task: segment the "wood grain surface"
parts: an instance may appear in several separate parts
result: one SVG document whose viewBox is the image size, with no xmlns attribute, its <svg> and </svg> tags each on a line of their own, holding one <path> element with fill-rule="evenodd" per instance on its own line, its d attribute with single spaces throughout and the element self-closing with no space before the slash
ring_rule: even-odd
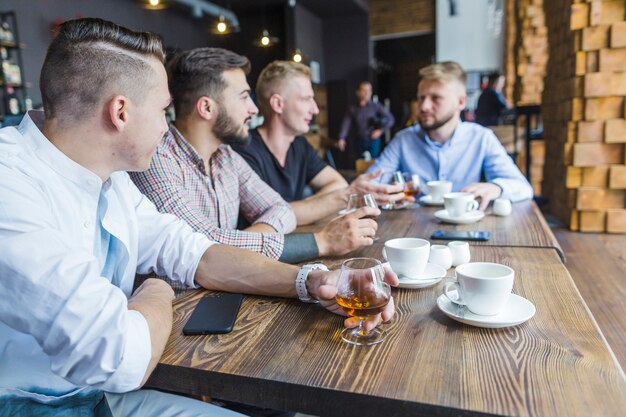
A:
<svg viewBox="0 0 626 417">
<path fill-rule="evenodd" d="M 470 245 L 479 245 L 483 246 L 552 248 L 556 250 L 561 258 L 565 259 L 562 249 L 554 235 L 534 201 L 524 201 L 512 205 L 513 210 L 511 215 L 504 217 L 488 214 L 481 220 L 475 223 L 467 225 L 457 225 L 445 223 L 439 220 L 433 214 L 444 207 L 432 207 L 416 205 L 407 209 L 383 211 L 378 220 L 378 230 L 377 234 L 380 238 L 373 246 L 354 252 L 350 256 L 368 256 L 381 259 L 381 252 L 386 240 L 399 237 L 417 237 L 430 240 L 434 244 L 446 244 L 443 240 L 430 239 L 431 234 L 436 230 L 478 230 L 491 232 L 491 240 L 484 242 L 470 242 Z M 298 228 L 298 232 L 315 231 L 321 229 L 323 225 L 312 225 Z M 332 257 L 323 260 L 331 264 L 336 263 Z"/>
<path fill-rule="evenodd" d="M 516 272 L 514 292 L 532 301 L 537 309 L 536 315 L 526 323 L 506 329 L 484 329 L 461 324 L 445 316 L 436 306 L 436 298 L 441 294 L 443 283 L 421 290 L 394 289 L 398 314 L 385 326 L 388 336 L 383 343 L 370 347 L 357 347 L 345 344 L 340 338 L 343 320 L 317 306 L 293 300 L 246 296 L 232 334 L 182 337 L 182 328 L 204 291 L 193 291 L 175 301 L 174 329 L 160 363 L 147 384 L 152 387 L 182 393 L 199 394 L 266 407 L 296 411 L 321 416 L 550 416 L 621 416 L 626 408 L 626 381 L 566 269 L 553 249 L 474 246 L 473 261 L 493 261 L 511 266 Z"/>
<path fill-rule="evenodd" d="M 626 235 L 572 232 L 564 229 L 556 229 L 555 234 L 568 256 L 566 266 L 582 296 L 588 305 L 594 317 L 621 365 L 623 370 L 626 366 Z"/>
</svg>

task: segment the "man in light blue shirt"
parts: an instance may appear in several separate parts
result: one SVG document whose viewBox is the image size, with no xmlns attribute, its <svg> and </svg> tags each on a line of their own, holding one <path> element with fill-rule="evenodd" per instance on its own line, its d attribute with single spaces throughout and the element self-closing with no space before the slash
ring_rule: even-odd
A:
<svg viewBox="0 0 626 417">
<path fill-rule="evenodd" d="M 515 202 L 533 198 L 533 189 L 508 155 L 492 131 L 474 123 L 461 122 L 460 115 L 466 104 L 466 74 L 458 63 L 448 61 L 431 65 L 420 70 L 421 79 L 418 86 L 417 96 L 419 109 L 419 124 L 398 132 L 382 154 L 367 171 L 372 172 L 383 169 L 388 179 L 394 171 L 401 171 L 419 175 L 423 182 L 434 180 L 445 180 L 453 182 L 453 191 L 463 191 L 472 192 L 480 202 L 480 209 L 484 210 L 493 199 L 505 198 Z"/>
</svg>

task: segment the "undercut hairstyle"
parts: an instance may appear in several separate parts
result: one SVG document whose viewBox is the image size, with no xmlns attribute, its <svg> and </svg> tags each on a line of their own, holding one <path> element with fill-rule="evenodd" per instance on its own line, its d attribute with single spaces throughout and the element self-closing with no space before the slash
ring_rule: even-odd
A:
<svg viewBox="0 0 626 417">
<path fill-rule="evenodd" d="M 155 72 L 148 61 L 153 59 L 163 63 L 165 55 L 162 43 L 158 36 L 147 32 L 137 32 L 111 22 L 95 18 L 85 18 L 67 21 L 61 25 L 58 33 L 48 48 L 40 77 L 40 86 L 45 114 L 47 119 L 58 118 L 62 123 L 83 119 L 86 113 L 97 110 L 98 103 L 118 95 L 123 95 L 140 104 L 155 81 Z"/>
<path fill-rule="evenodd" d="M 312 73 L 309 67 L 303 64 L 290 61 L 273 61 L 262 70 L 257 81 L 256 88 L 257 99 L 259 107 L 263 115 L 267 117 L 270 111 L 269 100 L 271 96 L 277 92 L 282 84 L 296 77 L 304 77 L 311 80 Z"/>
<path fill-rule="evenodd" d="M 173 99 L 176 117 L 187 117 L 194 111 L 197 100 L 201 97 L 206 96 L 216 101 L 221 101 L 223 92 L 227 85 L 222 73 L 229 70 L 240 69 L 248 76 L 251 68 L 250 61 L 245 57 L 225 49 L 205 47 L 190 50 L 179 53 L 166 65 L 168 75 L 169 89 Z"/>
<path fill-rule="evenodd" d="M 443 83 L 448 83 L 454 81 L 459 82 L 465 90 L 467 79 L 467 75 L 461 66 L 457 63 L 453 61 L 444 61 L 444 62 L 432 64 L 419 70 L 420 79 L 422 80 L 437 81 Z"/>
</svg>

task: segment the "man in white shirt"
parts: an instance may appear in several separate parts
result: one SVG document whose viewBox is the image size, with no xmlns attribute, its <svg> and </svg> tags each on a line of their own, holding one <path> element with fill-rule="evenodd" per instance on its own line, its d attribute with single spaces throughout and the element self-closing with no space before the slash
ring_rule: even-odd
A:
<svg viewBox="0 0 626 417">
<path fill-rule="evenodd" d="M 193 287 L 289 297 L 316 298 L 330 311 L 339 311 L 334 301 L 337 273 L 319 270 L 299 274 L 299 267 L 286 265 L 243 250 L 213 243 L 174 216 L 162 214 L 137 190 L 124 171 L 145 170 L 167 128 L 164 113 L 170 103 L 161 42 L 154 34 L 136 32 L 99 19 L 82 19 L 66 22 L 48 49 L 40 80 L 45 113 L 30 112 L 18 127 L 0 130 L 0 285 L 4 293 L 0 301 L 0 409 L 10 415 L 89 415 L 140 416 L 235 415 L 229 411 L 201 402 L 154 391 L 140 390 L 158 362 L 171 331 L 173 290 L 163 281 L 150 278 L 131 295 L 135 274 L 155 272 Z M 393 303 L 373 322 L 390 319 L 394 311 Z M 389 272 L 387 280 L 396 286 L 397 278 Z M 348 318 L 346 325 L 356 324 Z"/>
</svg>

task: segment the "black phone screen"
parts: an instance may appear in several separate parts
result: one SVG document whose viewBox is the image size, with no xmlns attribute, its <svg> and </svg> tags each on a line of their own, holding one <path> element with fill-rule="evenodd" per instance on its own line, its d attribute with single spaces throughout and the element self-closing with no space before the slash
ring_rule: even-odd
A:
<svg viewBox="0 0 626 417">
<path fill-rule="evenodd" d="M 183 335 L 198 335 L 220 333 L 227 333 L 231 332 L 235 321 L 243 298 L 243 294 L 219 293 L 215 293 L 203 297 L 198 303 L 189 319 L 183 329 Z"/>
<path fill-rule="evenodd" d="M 490 238 L 490 232 L 486 231 L 469 231 L 447 230 L 437 230 L 431 235 L 431 239 L 452 240 L 482 241 L 488 241 Z"/>
</svg>

